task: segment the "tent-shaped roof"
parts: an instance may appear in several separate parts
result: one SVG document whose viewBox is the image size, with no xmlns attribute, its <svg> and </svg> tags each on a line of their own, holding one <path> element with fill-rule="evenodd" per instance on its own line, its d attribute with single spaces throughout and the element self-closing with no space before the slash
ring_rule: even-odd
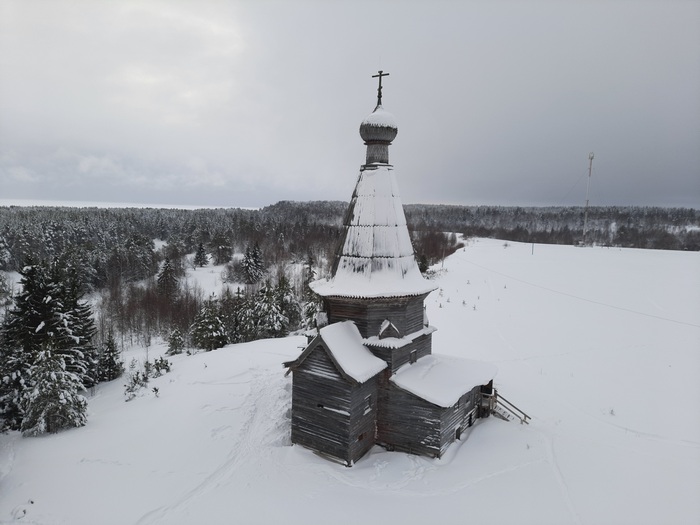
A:
<svg viewBox="0 0 700 525">
<path fill-rule="evenodd" d="M 319 334 L 307 347 L 295 361 L 284 363 L 289 369 L 298 367 L 320 342 L 324 342 L 324 346 L 328 351 L 331 359 L 341 374 L 359 383 L 364 383 L 387 367 L 387 362 L 373 355 L 363 344 L 362 336 L 353 321 L 344 321 L 329 325 L 320 329 Z"/>
<path fill-rule="evenodd" d="M 392 167 L 386 164 L 374 164 L 362 168 L 346 217 L 343 243 L 337 255 L 332 277 L 328 280 L 322 280 L 311 283 L 312 289 L 321 296 L 330 297 L 336 296 L 341 297 L 366 298 L 412 296 L 426 294 L 434 290 L 436 286 L 423 278 L 417 266 L 398 189 Z"/>
<path fill-rule="evenodd" d="M 412 364 L 404 365 L 389 379 L 399 387 L 429 402 L 444 408 L 453 406 L 461 396 L 470 391 L 476 386 L 488 384 L 495 376 L 497 372 L 497 367 L 490 363 L 446 356 L 427 355 Z"/>
</svg>

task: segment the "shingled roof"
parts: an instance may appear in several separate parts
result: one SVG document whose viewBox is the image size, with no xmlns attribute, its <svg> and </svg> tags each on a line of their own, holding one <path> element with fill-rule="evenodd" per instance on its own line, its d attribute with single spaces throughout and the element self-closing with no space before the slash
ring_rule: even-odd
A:
<svg viewBox="0 0 700 525">
<path fill-rule="evenodd" d="M 427 294 L 437 287 L 423 278 L 417 265 L 393 168 L 388 162 L 388 146 L 396 133 L 396 127 L 390 114 L 380 106 L 361 124 L 361 133 L 368 147 L 368 163 L 362 166 L 344 223 L 343 241 L 336 258 L 331 279 L 313 282 L 310 287 L 319 295 L 327 297 L 331 296 L 361 298 L 411 296 Z M 372 153 L 372 148 L 383 148 L 380 153 Z M 373 118 L 377 112 L 381 112 L 382 119 Z M 385 158 L 387 162 L 376 162 L 377 158 Z"/>
<path fill-rule="evenodd" d="M 421 358 L 416 363 L 404 365 L 390 379 L 394 384 L 435 405 L 446 408 L 454 405 L 460 397 L 471 390 L 476 386 L 488 384 L 495 376 L 498 370 L 496 366 L 490 363 L 455 357 L 430 355 Z"/>
<path fill-rule="evenodd" d="M 362 337 L 354 322 L 350 321 L 343 321 L 326 326 L 320 329 L 317 338 L 313 340 L 296 360 L 284 363 L 290 370 L 300 366 L 310 353 L 321 343 L 341 375 L 358 383 L 364 383 L 387 367 L 387 363 L 374 355 L 364 346 Z"/>
</svg>

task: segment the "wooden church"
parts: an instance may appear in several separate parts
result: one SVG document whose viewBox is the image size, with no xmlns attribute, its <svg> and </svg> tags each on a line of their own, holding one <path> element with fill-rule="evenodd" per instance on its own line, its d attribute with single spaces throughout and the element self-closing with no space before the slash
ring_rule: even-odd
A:
<svg viewBox="0 0 700 525">
<path fill-rule="evenodd" d="M 428 323 L 423 300 L 437 287 L 421 276 L 414 254 L 393 168 L 389 161 L 388 149 L 398 132 L 394 117 L 382 107 L 382 77 L 389 74 L 379 71 L 378 105 L 360 125 L 360 134 L 367 148 L 366 161 L 362 166 L 344 221 L 344 234 L 335 259 L 330 278 L 312 282 L 311 289 L 322 297 L 327 325 L 320 327 L 297 359 L 284 364 L 292 375 L 291 441 L 341 461 L 350 466 L 376 444 L 391 450 L 438 457 L 479 418 L 488 416 L 493 408 L 495 366 L 487 363 L 432 354 L 432 333 L 437 329 Z"/>
</svg>

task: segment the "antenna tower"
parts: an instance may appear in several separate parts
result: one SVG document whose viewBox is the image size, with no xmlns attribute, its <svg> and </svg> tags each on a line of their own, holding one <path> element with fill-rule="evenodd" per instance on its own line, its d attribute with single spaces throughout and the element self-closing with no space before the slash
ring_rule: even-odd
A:
<svg viewBox="0 0 700 525">
<path fill-rule="evenodd" d="M 585 245 L 586 243 L 587 221 L 589 202 L 589 194 L 591 177 L 592 169 L 592 164 L 594 157 L 594 153 L 590 151 L 589 156 L 589 161 L 588 180 L 587 185 L 586 200 L 584 214 L 584 219 L 582 240 L 582 244 Z"/>
</svg>

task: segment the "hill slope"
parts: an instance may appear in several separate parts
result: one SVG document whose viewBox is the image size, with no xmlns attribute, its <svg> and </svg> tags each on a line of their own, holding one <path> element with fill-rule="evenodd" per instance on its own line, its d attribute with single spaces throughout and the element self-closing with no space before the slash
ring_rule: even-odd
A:
<svg viewBox="0 0 700 525">
<path fill-rule="evenodd" d="M 440 461 L 385 451 L 377 446 L 351 469 L 332 463 L 289 443 L 290 382 L 280 364 L 296 355 L 305 339 L 296 337 L 231 346 L 209 353 L 171 358 L 174 371 L 150 383 L 159 389 L 159 398 L 149 391 L 125 404 L 121 380 L 100 386 L 90 402 L 88 426 L 43 438 L 24 439 L 15 434 L 0 435 L 0 521 L 51 524 L 331 523 L 429 523 L 470 521 L 497 524 L 697 523 L 700 516 L 700 386 L 700 254 L 693 253 L 535 245 L 478 240 L 450 257 L 436 278 L 440 288 L 426 300 L 430 322 L 437 327 L 433 352 L 488 360 L 500 367 L 496 382 L 499 392 L 533 416 L 529 427 L 490 418 L 476 425 L 467 439 L 452 446 Z M 165 349 L 151 346 L 151 357 Z"/>
</svg>

